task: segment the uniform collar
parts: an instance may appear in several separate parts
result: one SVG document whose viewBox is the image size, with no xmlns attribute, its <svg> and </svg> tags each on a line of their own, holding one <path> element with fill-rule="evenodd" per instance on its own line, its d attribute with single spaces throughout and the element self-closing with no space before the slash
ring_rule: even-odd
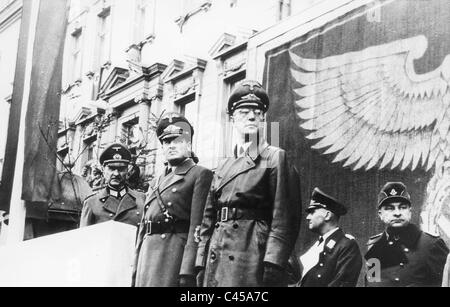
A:
<svg viewBox="0 0 450 307">
<path fill-rule="evenodd" d="M 128 195 L 128 190 L 126 186 L 124 187 L 120 190 L 116 190 L 108 186 L 107 188 L 108 196 L 112 196 L 118 199 L 122 199 L 127 193 Z"/>
<path fill-rule="evenodd" d="M 239 157 L 239 146 L 244 146 L 245 150 L 245 155 L 249 156 L 253 161 L 256 161 L 260 155 L 269 145 L 265 140 L 261 140 L 258 144 L 254 142 L 250 142 L 243 144 L 236 144 L 234 148 L 234 157 L 237 158 Z"/>
<path fill-rule="evenodd" d="M 393 240 L 398 241 L 404 245 L 410 248 L 414 247 L 418 241 L 422 232 L 417 226 L 413 224 L 410 224 L 403 228 L 399 231 L 394 234 L 393 232 L 388 229 L 385 232 L 385 236 L 388 241 Z"/>
<path fill-rule="evenodd" d="M 179 175 L 186 175 L 189 171 L 190 169 L 196 165 L 191 158 L 188 158 L 185 160 L 179 165 L 175 168 L 174 173 L 174 174 Z"/>
</svg>

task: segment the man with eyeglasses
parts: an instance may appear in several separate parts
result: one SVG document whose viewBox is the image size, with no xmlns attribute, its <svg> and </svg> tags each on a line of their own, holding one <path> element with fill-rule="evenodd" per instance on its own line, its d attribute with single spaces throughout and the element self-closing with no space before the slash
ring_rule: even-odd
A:
<svg viewBox="0 0 450 307">
<path fill-rule="evenodd" d="M 287 270 L 289 257 L 293 249 L 299 230 L 299 217 L 301 205 L 299 194 L 300 187 L 297 174 L 289 165 L 285 150 L 269 145 L 262 136 L 265 114 L 269 107 L 269 99 L 267 93 L 257 81 L 243 81 L 230 96 L 228 104 L 228 112 L 232 119 L 237 138 L 233 156 L 228 158 L 217 168 L 206 204 L 200 234 L 200 240 L 196 264 L 198 270 L 197 281 L 199 286 L 214 287 L 236 287 L 285 286 L 288 282 Z"/>
<path fill-rule="evenodd" d="M 368 243 L 368 250 L 365 256 L 367 269 L 366 278 L 366 286 L 371 287 L 418 287 L 431 286 L 438 287 L 442 285 L 443 271 L 449 250 L 445 243 L 440 237 L 421 231 L 418 226 L 411 223 L 412 212 L 410 195 L 402 182 L 389 182 L 381 190 L 378 197 L 378 214 L 381 220 L 385 225 L 385 231 L 378 235 L 371 237 Z"/>
</svg>

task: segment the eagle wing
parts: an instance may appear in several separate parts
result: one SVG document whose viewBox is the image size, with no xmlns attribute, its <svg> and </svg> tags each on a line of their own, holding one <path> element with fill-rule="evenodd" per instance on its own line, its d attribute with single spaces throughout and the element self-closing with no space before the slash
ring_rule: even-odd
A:
<svg viewBox="0 0 450 307">
<path fill-rule="evenodd" d="M 443 76 L 443 68 L 450 58 L 446 58 L 438 69 L 422 75 L 416 74 L 414 68 L 414 60 L 422 57 L 427 48 L 427 40 L 423 35 L 344 54 L 321 59 L 307 59 L 290 52 L 293 64 L 291 72 L 297 86 L 294 90 L 299 97 L 296 103 L 299 108 L 298 115 L 302 121 L 301 127 L 310 132 L 306 138 L 319 141 L 312 148 L 325 150 L 324 154 L 335 154 L 333 162 L 344 162 L 344 166 L 353 166 L 353 170 L 379 168 L 406 169 L 409 165 L 413 171 L 421 164 L 429 169 L 436 164 L 442 164 L 450 150 L 448 138 L 450 118 L 449 99 L 447 92 L 450 85 Z"/>
</svg>

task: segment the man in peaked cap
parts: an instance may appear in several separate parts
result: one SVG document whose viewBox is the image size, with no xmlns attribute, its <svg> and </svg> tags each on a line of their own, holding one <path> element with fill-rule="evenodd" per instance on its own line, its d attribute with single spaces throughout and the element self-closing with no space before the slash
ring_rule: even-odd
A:
<svg viewBox="0 0 450 307">
<path fill-rule="evenodd" d="M 411 197 L 405 185 L 401 182 L 389 182 L 380 190 L 377 207 L 379 217 L 385 225 L 385 232 L 371 237 L 368 243 L 368 250 L 365 256 L 367 269 L 366 278 L 366 286 L 373 287 L 381 286 L 386 287 L 431 286 L 440 286 L 442 282 L 443 271 L 449 250 L 443 240 L 437 236 L 423 232 L 415 225 L 411 223 L 412 209 Z"/>
<path fill-rule="evenodd" d="M 302 269 L 302 277 L 298 285 L 302 287 L 355 287 L 362 267 L 362 257 L 357 243 L 353 237 L 344 233 L 339 226 L 339 218 L 347 213 L 347 208 L 334 198 L 326 194 L 316 187 L 312 193 L 310 205 L 306 210 L 309 229 L 320 236 L 319 238 L 305 254 L 300 257 L 300 261 Z"/>
<path fill-rule="evenodd" d="M 270 146 L 263 138 L 265 115 L 269 107 L 269 98 L 262 86 L 257 81 L 246 80 L 237 86 L 228 101 L 228 110 L 238 139 L 233 155 L 224 160 L 217 168 L 209 196 L 205 208 L 200 235 L 200 241 L 196 264 L 199 271 L 197 281 L 199 285 L 209 287 L 237 287 L 286 286 L 288 261 L 295 244 L 299 228 L 300 201 L 298 176 L 288 163 L 286 152 L 278 147 Z"/>
<path fill-rule="evenodd" d="M 162 118 L 157 127 L 157 135 L 162 145 L 162 150 L 167 163 L 164 173 L 151 183 L 147 196 L 143 220 L 140 225 L 137 242 L 137 255 L 135 263 L 134 284 L 138 287 L 183 287 L 196 285 L 195 258 L 199 242 L 198 235 L 205 203 L 213 175 L 211 171 L 199 165 L 194 161 L 191 146 L 193 128 L 185 117 L 177 113 L 169 113 Z"/>
<path fill-rule="evenodd" d="M 135 191 L 128 187 L 125 180 L 128 171 L 128 167 L 132 157 L 130 152 L 126 146 L 117 143 L 109 146 L 102 152 L 99 161 L 103 168 L 106 186 L 97 193 L 90 196 L 85 200 L 81 216 L 80 227 L 82 227 L 109 221 L 116 221 L 126 223 L 134 226 L 138 226 L 142 216 L 145 198 L 145 194 L 140 192 Z"/>
</svg>

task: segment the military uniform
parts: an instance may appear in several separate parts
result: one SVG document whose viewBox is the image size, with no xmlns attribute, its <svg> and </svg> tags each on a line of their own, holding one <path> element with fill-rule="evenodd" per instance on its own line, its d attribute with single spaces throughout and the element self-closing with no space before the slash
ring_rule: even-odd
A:
<svg viewBox="0 0 450 307">
<path fill-rule="evenodd" d="M 142 218 L 145 198 L 145 194 L 126 188 L 121 192 L 123 196 L 119 198 L 111 194 L 117 195 L 115 191 L 112 191 L 108 188 L 104 188 L 99 193 L 89 196 L 85 201 L 83 207 L 80 224 L 81 227 L 88 226 L 104 222 L 113 221 L 121 222 L 135 226 L 137 226 Z"/>
<path fill-rule="evenodd" d="M 298 285 L 301 287 L 355 287 L 362 267 L 362 258 L 359 247 L 354 237 L 345 233 L 339 228 L 335 228 L 322 236 L 313 245 L 300 259 L 300 263 L 302 270 L 302 277 Z M 311 205 L 306 209 L 307 213 L 311 213 L 318 208 L 323 208 L 330 211 L 339 216 L 346 215 L 347 209 L 334 198 L 315 188 L 311 197 Z"/>
<path fill-rule="evenodd" d="M 285 150 L 271 146 L 263 141 L 258 144 L 252 143 L 241 157 L 235 148 L 235 156 L 227 159 L 220 164 L 216 171 L 206 205 L 200 235 L 200 241 L 196 264 L 197 268 L 204 271 L 203 286 L 210 287 L 218 286 L 245 287 L 264 286 L 263 277 L 266 265 L 273 264 L 282 269 L 286 268 L 290 254 L 293 249 L 299 228 L 298 222 L 300 203 L 298 192 L 299 186 L 293 187 L 290 180 L 297 174 L 289 167 Z M 229 100 L 229 114 L 233 113 L 234 108 L 255 105 L 266 111 L 268 104 L 267 94 L 258 86 L 238 87 Z"/>
<path fill-rule="evenodd" d="M 142 217 L 145 198 L 145 194 L 131 189 L 125 185 L 118 191 L 108 186 L 85 199 L 83 206 L 80 222 L 80 227 L 83 227 L 109 221 L 114 221 L 126 223 L 137 227 Z M 128 165 L 131 159 L 131 154 L 127 148 L 121 144 L 112 144 L 104 150 L 100 157 L 100 162 L 102 165 L 115 164 Z"/>
<path fill-rule="evenodd" d="M 441 286 L 444 267 L 449 250 L 444 241 L 440 237 L 423 232 L 416 225 L 408 223 L 403 226 L 399 226 L 395 227 L 391 226 L 389 220 L 385 221 L 388 226 L 384 232 L 378 235 L 371 237 L 368 243 L 367 252 L 365 256 L 367 269 L 366 280 L 366 286 L 371 287 L 408 287 Z M 393 203 L 411 205 L 410 195 L 402 182 L 389 182 L 383 187 L 378 196 L 378 209 L 384 206 L 391 206 L 391 212 L 394 208 Z M 407 218 L 400 213 L 395 213 L 393 220 L 398 219 L 402 221 Z M 380 216 L 385 214 L 385 210 L 380 211 Z"/>
<path fill-rule="evenodd" d="M 191 158 L 187 158 L 171 172 L 162 175 L 156 180 L 151 183 L 147 196 L 143 220 L 138 233 L 134 279 L 136 287 L 179 287 L 179 276 L 191 276 L 195 281 L 195 260 L 199 239 L 199 229 L 201 222 L 205 203 L 213 175 L 211 171 L 201 166 L 195 164 Z M 174 117 L 171 123 L 176 127 L 170 127 L 169 123 L 159 123 L 158 136 L 162 139 L 163 137 L 185 132 L 188 126 L 178 130 L 173 128 L 178 127 L 176 120 L 183 117 Z"/>
<path fill-rule="evenodd" d="M 371 260 L 375 259 L 379 260 L 381 271 L 380 280 L 372 279 L 366 279 L 366 286 L 371 287 L 417 287 L 432 286 L 437 287 L 441 286 L 444 268 L 449 251 L 444 241 L 438 237 L 421 231 L 416 225 L 410 224 L 398 237 L 390 236 L 387 232 L 371 237 L 368 243 L 368 250 L 365 256 L 369 270 L 373 264 Z M 368 277 L 377 277 L 372 275 Z"/>
</svg>

